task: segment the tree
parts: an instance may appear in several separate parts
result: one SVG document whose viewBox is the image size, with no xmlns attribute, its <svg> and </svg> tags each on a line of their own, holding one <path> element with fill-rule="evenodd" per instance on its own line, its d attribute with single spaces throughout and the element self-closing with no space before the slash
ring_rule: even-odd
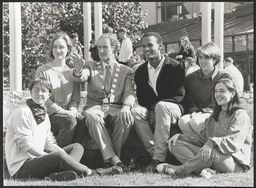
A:
<svg viewBox="0 0 256 188">
<path fill-rule="evenodd" d="M 54 19 L 50 16 L 52 7 L 47 3 L 43 3 L 27 2 L 25 3 L 21 3 L 21 13 L 22 47 L 22 77 L 23 89 L 27 89 L 29 85 L 34 76 L 37 67 L 46 62 L 47 56 L 46 58 L 47 46 L 52 35 L 53 35 L 52 30 L 58 28 L 58 25 Z M 9 67 L 10 63 L 9 56 L 9 7 L 8 3 L 4 3 L 3 10 L 3 33 L 4 51 L 3 55 L 4 59 L 4 86 L 7 87 L 9 86 Z"/>
<path fill-rule="evenodd" d="M 142 35 L 141 30 L 148 27 L 147 23 L 145 19 L 148 12 L 143 12 L 141 9 L 141 3 L 137 2 L 102 2 L 103 31 L 108 26 L 113 28 L 115 33 L 122 26 L 126 27 L 129 31 L 129 35 L 132 41 L 135 42 L 139 41 Z M 60 28 L 69 34 L 73 32 L 77 32 L 81 41 L 80 41 L 83 45 L 83 30 L 82 3 L 60 3 L 62 8 L 60 14 L 63 15 L 59 17 Z M 92 24 L 94 24 L 94 13 L 93 15 L 94 7 L 92 2 Z M 92 30 L 94 29 L 94 25 L 92 25 Z M 93 34 L 92 38 L 94 38 L 94 32 Z"/>
<path fill-rule="evenodd" d="M 70 35 L 73 32 L 77 32 L 81 43 L 83 44 L 83 21 L 82 2 L 26 2 L 21 3 L 22 45 L 22 75 L 23 89 L 27 89 L 34 76 L 36 69 L 42 64 L 47 63 L 47 55 L 48 45 L 53 35 L 60 31 L 63 31 Z M 141 3 L 137 2 L 102 2 L 103 14 L 103 30 L 108 26 L 113 28 L 115 33 L 121 25 L 125 27 L 129 30 L 129 35 L 133 42 L 140 40 L 141 34 L 141 30 L 147 27 L 147 24 L 145 20 L 147 13 L 141 10 Z M 4 81 L 4 87 L 9 87 L 9 7 L 8 3 L 3 3 L 3 39 Z M 93 12 L 93 2 L 92 4 L 92 14 Z M 92 15 L 92 24 L 94 19 Z M 92 25 L 92 29 L 94 29 L 94 25 Z"/>
</svg>

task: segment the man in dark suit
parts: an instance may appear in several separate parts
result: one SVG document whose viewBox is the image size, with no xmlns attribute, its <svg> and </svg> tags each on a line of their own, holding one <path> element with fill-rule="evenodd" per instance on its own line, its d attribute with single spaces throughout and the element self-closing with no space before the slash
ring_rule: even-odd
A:
<svg viewBox="0 0 256 188">
<path fill-rule="evenodd" d="M 131 110 L 135 102 L 135 94 L 132 85 L 132 69 L 124 65 L 119 64 L 116 60 L 115 55 L 117 54 L 117 50 L 120 44 L 115 35 L 111 33 L 105 33 L 99 37 L 96 44 L 99 52 L 100 61 L 96 62 L 95 61 L 86 63 L 85 67 L 82 70 L 82 66 L 75 62 L 74 76 L 83 81 L 88 81 L 88 87 L 87 102 L 82 114 L 86 117 L 85 123 L 91 136 L 94 140 L 101 151 L 105 163 L 105 167 L 109 165 L 115 165 L 120 166 L 126 173 L 129 169 L 120 160 L 121 148 L 127 138 L 134 121 Z M 108 130 L 112 130 L 110 135 Z"/>
<path fill-rule="evenodd" d="M 177 61 L 161 54 L 161 50 L 163 46 L 161 37 L 158 33 L 150 32 L 144 35 L 142 39 L 142 44 L 143 52 L 147 61 L 138 68 L 135 74 L 135 81 L 137 88 L 137 96 L 139 105 L 134 107 L 132 111 L 134 118 L 136 132 L 144 144 L 145 148 L 151 155 L 153 159 L 152 163 L 149 165 L 148 169 L 154 172 L 157 165 L 166 161 L 168 145 L 167 146 L 167 141 L 170 137 L 170 129 L 172 125 L 176 124 L 179 118 L 183 113 L 184 109 L 181 103 L 184 97 L 185 93 L 183 86 L 185 75 L 184 69 L 181 64 Z"/>
</svg>

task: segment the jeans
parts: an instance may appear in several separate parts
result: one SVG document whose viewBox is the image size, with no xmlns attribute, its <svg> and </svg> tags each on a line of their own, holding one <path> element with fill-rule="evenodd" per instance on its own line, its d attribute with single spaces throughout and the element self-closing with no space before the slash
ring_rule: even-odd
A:
<svg viewBox="0 0 256 188">
<path fill-rule="evenodd" d="M 54 113 L 49 116 L 51 124 L 51 130 L 56 139 L 58 144 L 60 147 L 64 147 L 70 144 L 71 144 L 72 139 L 74 131 L 75 131 L 75 127 L 77 123 L 77 119 L 69 115 L 65 114 L 60 114 Z"/>
<path fill-rule="evenodd" d="M 205 161 L 201 158 L 201 154 L 200 147 L 194 145 L 184 141 L 178 140 L 177 140 L 176 144 L 171 146 L 171 148 L 169 148 L 172 153 L 183 165 L 180 166 L 176 171 L 177 174 L 187 174 L 191 172 L 194 172 L 198 174 L 205 168 L 209 168 L 210 167 L 218 171 L 223 173 L 234 172 L 240 172 L 244 171 L 244 168 L 234 160 L 232 156 L 228 154 L 223 154 L 219 152 L 216 148 L 213 148 L 211 154 L 209 161 Z M 219 162 L 214 162 L 212 158 L 216 153 L 221 158 L 217 161 Z"/>
<path fill-rule="evenodd" d="M 23 165 L 17 172 L 13 177 L 18 179 L 35 178 L 39 178 L 41 179 L 47 177 L 50 173 L 54 173 L 66 170 L 71 170 L 75 172 L 79 175 L 83 173 L 88 171 L 89 169 L 88 167 L 80 163 L 79 162 L 82 156 L 84 151 L 82 146 L 81 145 L 76 143 L 76 144 L 69 145 L 63 148 L 65 152 L 61 151 L 53 152 L 46 155 L 31 159 L 27 160 Z"/>
</svg>

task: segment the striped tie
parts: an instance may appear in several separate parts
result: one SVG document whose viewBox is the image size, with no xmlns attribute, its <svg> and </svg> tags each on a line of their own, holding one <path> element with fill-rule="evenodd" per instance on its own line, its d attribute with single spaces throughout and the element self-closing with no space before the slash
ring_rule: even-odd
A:
<svg viewBox="0 0 256 188">
<path fill-rule="evenodd" d="M 105 91 L 108 95 L 109 94 L 111 86 L 111 78 L 112 80 L 111 76 L 110 67 L 111 69 L 110 65 L 106 65 L 105 69 L 106 71 L 105 80 L 104 85 Z"/>
</svg>

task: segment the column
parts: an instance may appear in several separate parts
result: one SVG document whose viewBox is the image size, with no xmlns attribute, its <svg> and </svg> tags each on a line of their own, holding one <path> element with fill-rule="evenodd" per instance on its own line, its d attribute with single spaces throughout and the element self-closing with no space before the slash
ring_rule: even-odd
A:
<svg viewBox="0 0 256 188">
<path fill-rule="evenodd" d="M 10 76 L 10 91 L 22 91 L 22 40 L 21 35 L 22 37 L 21 26 L 21 3 L 16 2 L 14 3 L 9 3 L 9 17 L 10 25 L 9 23 L 10 35 L 10 66 L 9 70 Z"/>
<path fill-rule="evenodd" d="M 97 40 L 99 37 L 100 36 L 102 35 L 102 3 L 100 2 L 94 2 L 94 10 L 95 26 L 95 39 Z"/>
<path fill-rule="evenodd" d="M 90 55 L 89 49 L 90 47 L 90 42 L 92 38 L 91 20 L 91 3 L 89 2 L 84 2 L 83 5 L 83 22 L 84 40 L 84 57 L 85 61 L 87 61 L 91 60 Z"/>
<path fill-rule="evenodd" d="M 202 22 L 201 26 L 202 38 L 202 44 L 206 43 L 211 41 L 211 2 L 200 2 L 200 7 L 202 14 Z"/>
<path fill-rule="evenodd" d="M 215 3 L 214 22 L 214 42 L 219 46 L 221 53 L 221 61 L 218 65 L 217 64 L 218 68 L 223 69 L 223 65 L 224 47 L 224 2 L 215 2 L 214 5 Z"/>
</svg>

